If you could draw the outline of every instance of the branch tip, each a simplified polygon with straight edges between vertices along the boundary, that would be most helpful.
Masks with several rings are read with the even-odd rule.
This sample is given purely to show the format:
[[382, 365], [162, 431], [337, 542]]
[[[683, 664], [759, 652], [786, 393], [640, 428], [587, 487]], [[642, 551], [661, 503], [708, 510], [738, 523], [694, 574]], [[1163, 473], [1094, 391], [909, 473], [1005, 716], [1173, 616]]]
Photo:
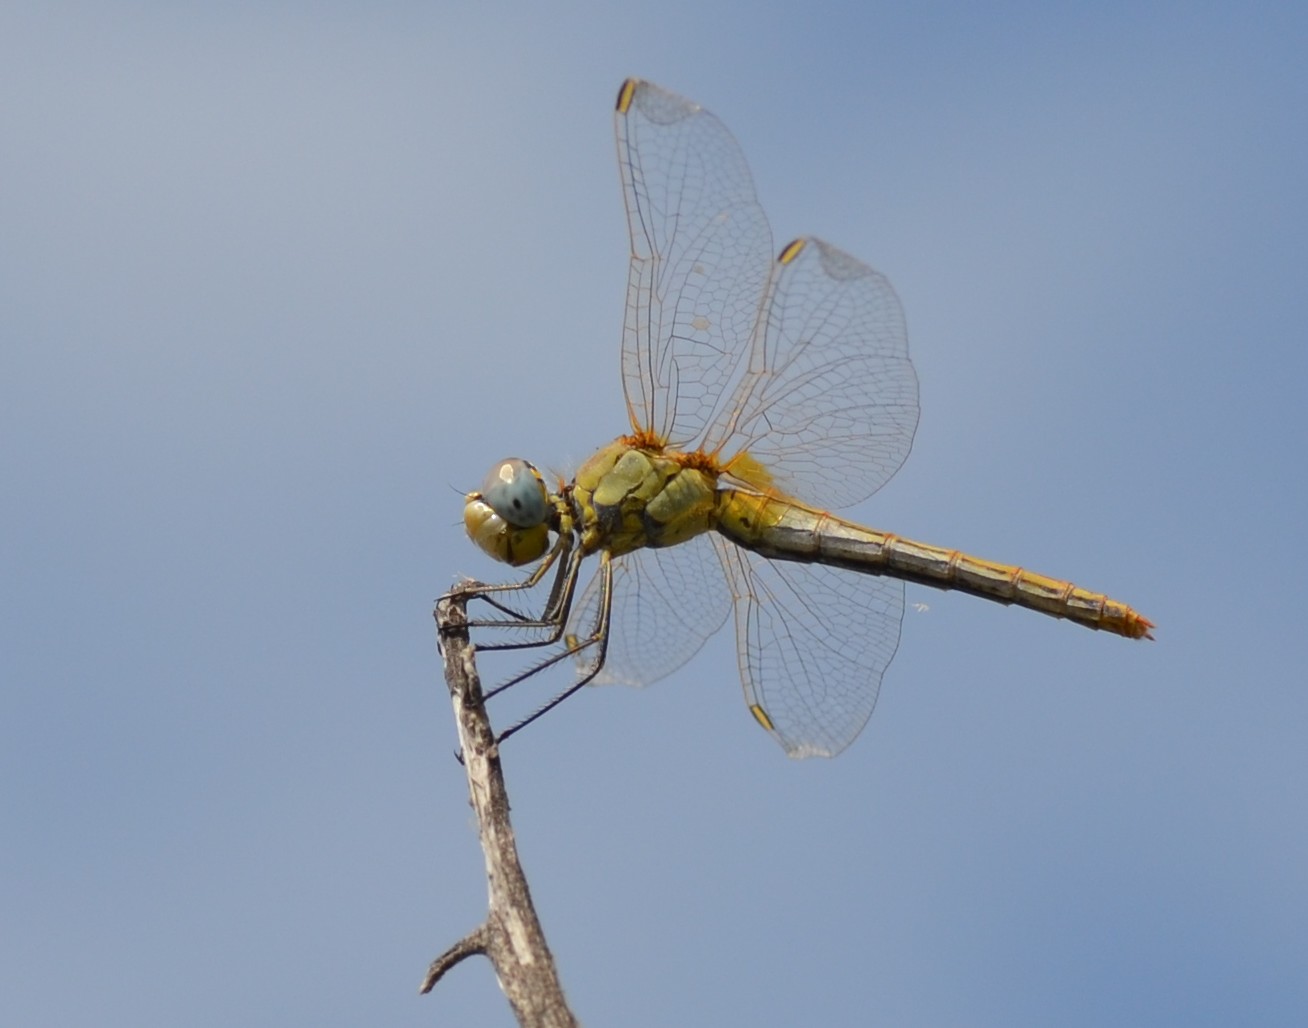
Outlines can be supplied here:
[[466, 958], [475, 955], [485, 955], [487, 947], [488, 926], [484, 923], [457, 942], [432, 962], [420, 987], [420, 994], [427, 994], [446, 972]]

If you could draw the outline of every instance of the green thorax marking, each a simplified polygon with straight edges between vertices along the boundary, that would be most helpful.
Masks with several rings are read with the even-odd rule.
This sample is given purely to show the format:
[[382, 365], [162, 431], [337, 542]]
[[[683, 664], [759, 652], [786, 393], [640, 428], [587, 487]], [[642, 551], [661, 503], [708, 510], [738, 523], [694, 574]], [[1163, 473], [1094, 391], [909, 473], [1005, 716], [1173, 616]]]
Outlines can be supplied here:
[[587, 553], [608, 549], [615, 557], [645, 546], [662, 547], [682, 542], [715, 527], [716, 475], [657, 450], [633, 445], [621, 438], [596, 453], [577, 471], [572, 495], [576, 507], [583, 551]]

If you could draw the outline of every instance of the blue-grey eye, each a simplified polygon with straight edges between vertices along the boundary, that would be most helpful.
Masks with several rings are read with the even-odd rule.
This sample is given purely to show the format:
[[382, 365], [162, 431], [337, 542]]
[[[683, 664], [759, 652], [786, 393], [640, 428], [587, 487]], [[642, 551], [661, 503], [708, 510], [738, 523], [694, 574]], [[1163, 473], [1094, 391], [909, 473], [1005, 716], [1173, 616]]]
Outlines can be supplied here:
[[548, 493], [542, 477], [536, 468], [527, 461], [517, 458], [503, 460], [492, 469], [482, 484], [480, 495], [484, 502], [508, 524], [518, 528], [529, 528], [544, 524], [549, 514]]

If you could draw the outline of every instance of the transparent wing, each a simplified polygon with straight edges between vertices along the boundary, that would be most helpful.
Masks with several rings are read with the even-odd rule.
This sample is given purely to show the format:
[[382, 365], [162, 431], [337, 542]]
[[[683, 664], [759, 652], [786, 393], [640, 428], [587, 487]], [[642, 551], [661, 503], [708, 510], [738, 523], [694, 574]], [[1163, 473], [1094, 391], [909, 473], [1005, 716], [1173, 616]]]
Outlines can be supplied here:
[[897, 650], [904, 607], [904, 585], [898, 580], [837, 570], [823, 565], [768, 560], [714, 537], [734, 585], [738, 659], [746, 703], [792, 757], [835, 756], [855, 739], [873, 712], [883, 674]]
[[618, 159], [629, 223], [631, 253], [622, 356], [623, 381], [633, 431], [652, 431], [663, 443], [693, 449], [746, 356], [770, 269], [772, 245], [767, 219], [759, 205], [744, 156], [729, 132], [715, 117], [691, 102], [643, 81], [629, 80], [620, 91], [616, 120]]
[[[695, 104], [646, 83], [628, 81], [619, 96], [616, 132], [632, 249], [623, 346], [623, 377], [632, 427], [673, 448], [702, 449], [720, 459], [730, 479], [754, 489], [789, 493], [811, 507], [842, 507], [862, 500], [889, 479], [908, 455], [918, 419], [917, 382], [908, 354], [903, 311], [887, 280], [867, 266], [817, 239], [796, 241], [772, 263], [770, 233], [740, 149], [720, 122]], [[656, 551], [641, 551], [622, 557], [616, 568], [606, 666], [599, 681], [653, 682], [683, 664], [720, 625], [733, 598], [740, 667], [747, 703], [792, 756], [833, 755], [851, 743], [872, 713], [883, 672], [897, 649], [904, 599], [901, 582], [800, 563], [768, 561], [715, 536]], [[592, 585], [578, 602], [570, 632], [589, 635], [599, 614], [599, 590]]]
[[906, 327], [901, 306], [888, 280], [865, 264], [818, 239], [792, 242], [778, 258], [747, 369], [730, 403], [724, 406], [707, 435], [704, 449], [718, 454], [734, 479], [761, 490], [776, 489], [820, 508], [840, 508], [867, 498], [896, 472], [909, 454], [918, 419], [918, 382], [908, 354]]
[[[707, 536], [700, 536], [670, 548], [637, 550], [614, 560], [612, 610], [605, 663], [595, 682], [646, 685], [665, 677], [688, 661], [725, 622], [731, 610], [731, 597], [719, 558]], [[601, 590], [593, 578], [574, 608], [567, 634], [585, 638], [594, 631]], [[576, 656], [582, 674], [592, 666], [594, 656], [583, 651]]]

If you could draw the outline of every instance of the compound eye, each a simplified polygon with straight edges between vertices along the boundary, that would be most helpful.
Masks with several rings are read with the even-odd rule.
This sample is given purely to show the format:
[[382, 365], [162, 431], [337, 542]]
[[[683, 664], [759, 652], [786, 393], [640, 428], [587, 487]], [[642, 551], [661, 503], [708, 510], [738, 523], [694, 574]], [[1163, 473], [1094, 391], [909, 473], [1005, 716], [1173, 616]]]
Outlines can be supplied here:
[[501, 462], [488, 474], [481, 487], [480, 498], [506, 523], [517, 528], [531, 528], [544, 524], [550, 513], [548, 493], [542, 477], [536, 468], [527, 461], [512, 457]]
[[487, 504], [474, 493], [467, 498], [464, 515], [467, 533], [477, 546], [494, 559], [515, 566], [531, 563], [542, 556], [549, 547], [549, 528], [543, 524], [522, 528], [510, 526]]

